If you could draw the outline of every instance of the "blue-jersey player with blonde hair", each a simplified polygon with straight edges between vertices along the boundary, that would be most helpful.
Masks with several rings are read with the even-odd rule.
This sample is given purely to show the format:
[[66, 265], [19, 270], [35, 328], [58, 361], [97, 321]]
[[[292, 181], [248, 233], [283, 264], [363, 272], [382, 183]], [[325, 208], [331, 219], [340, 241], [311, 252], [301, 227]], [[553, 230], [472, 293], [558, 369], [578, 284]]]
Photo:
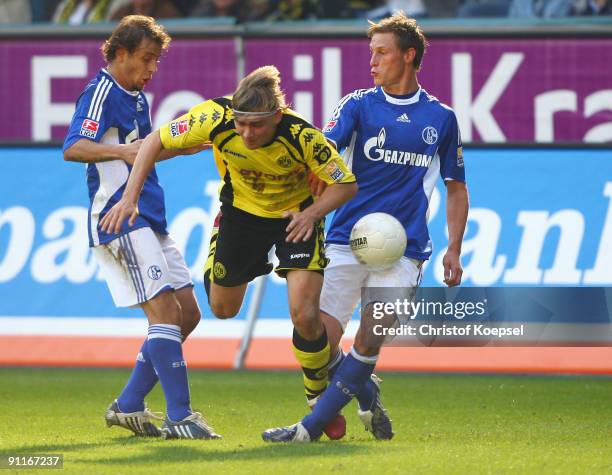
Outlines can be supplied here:
[[[376, 87], [353, 92], [342, 99], [324, 130], [326, 137], [338, 150], [345, 149], [344, 160], [357, 179], [359, 190], [355, 197], [337, 210], [326, 239], [326, 251], [330, 262], [326, 270], [320, 302], [321, 313], [332, 349], [328, 366], [331, 382], [320, 397], [311, 413], [292, 426], [270, 429], [262, 434], [264, 440], [272, 442], [306, 442], [317, 440], [325, 427], [354, 396], [359, 402], [358, 414], [366, 429], [378, 439], [391, 439], [393, 435], [391, 421], [381, 402], [379, 380], [373, 373], [384, 338], [374, 336], [370, 302], [362, 302], [362, 318], [353, 346], [345, 356], [339, 348], [339, 341], [359, 301], [362, 287], [399, 287], [412, 290], [420, 284], [423, 262], [431, 256], [432, 245], [427, 226], [429, 202], [436, 182], [441, 175], [446, 186], [449, 246], [443, 259], [445, 282], [448, 286], [459, 285], [462, 274], [460, 252], [469, 208], [460, 135], [454, 112], [423, 89], [416, 78], [427, 45], [424, 35], [415, 20], [398, 13], [377, 23], [372, 23], [368, 31], [371, 53], [370, 68]], [[395, 217], [404, 225], [408, 241], [404, 256], [389, 269], [372, 271], [359, 263], [350, 250], [349, 238], [352, 227], [362, 216], [374, 212], [385, 212]], [[397, 317], [391, 313], [386, 320], [388, 325], [394, 325]]]

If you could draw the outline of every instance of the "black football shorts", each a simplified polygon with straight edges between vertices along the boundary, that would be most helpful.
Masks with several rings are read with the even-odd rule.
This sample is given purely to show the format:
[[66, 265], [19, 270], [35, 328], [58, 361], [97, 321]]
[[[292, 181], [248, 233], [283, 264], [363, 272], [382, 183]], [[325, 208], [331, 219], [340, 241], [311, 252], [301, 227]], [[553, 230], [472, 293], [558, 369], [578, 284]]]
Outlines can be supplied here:
[[216, 219], [211, 238], [208, 257], [204, 270], [204, 279], [208, 292], [209, 288], [208, 282], [212, 281], [221, 286], [230, 287], [250, 282], [256, 277], [270, 273], [274, 266], [268, 259], [270, 249], [276, 245], [276, 253], [279, 263], [274, 272], [284, 278], [290, 270], [310, 270], [322, 273], [328, 261], [325, 256], [324, 245], [324, 218], [316, 223], [314, 231], [308, 241], [293, 243], [285, 241], [289, 219], [260, 217], [224, 204]]

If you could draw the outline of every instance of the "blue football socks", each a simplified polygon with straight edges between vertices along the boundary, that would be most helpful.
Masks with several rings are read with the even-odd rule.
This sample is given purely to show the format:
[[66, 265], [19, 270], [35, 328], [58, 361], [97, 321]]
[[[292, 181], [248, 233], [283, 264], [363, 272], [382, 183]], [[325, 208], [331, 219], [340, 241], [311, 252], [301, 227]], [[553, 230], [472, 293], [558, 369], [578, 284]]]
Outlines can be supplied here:
[[373, 405], [378, 389], [376, 385], [369, 377], [364, 383], [360, 391], [356, 396], [361, 411], [366, 411], [371, 409]]
[[362, 391], [366, 382], [369, 381], [378, 356], [368, 357], [360, 355], [352, 348], [339, 366], [327, 389], [320, 397], [312, 412], [303, 418], [301, 423], [308, 431], [312, 440], [316, 439], [322, 434], [323, 429], [342, 408], [349, 403], [351, 399]]
[[[365, 383], [361, 391], [356, 395], [356, 399], [358, 400], [359, 406], [362, 411], [370, 410], [377, 392], [377, 388], [373, 381], [369, 378]], [[334, 357], [330, 362], [328, 368], [328, 379], [331, 381], [336, 371], [343, 361], [346, 355], [340, 348]]]
[[170, 420], [177, 422], [182, 420], [191, 414], [190, 398], [186, 364], [183, 357], [182, 348], [182, 338], [180, 326], [168, 324], [149, 325], [148, 338], [148, 348], [152, 363], [161, 383], [167, 403], [167, 415]]
[[123, 412], [128, 413], [136, 412], [144, 410], [144, 398], [153, 388], [157, 382], [158, 378], [150, 358], [148, 346], [148, 339], [145, 340], [137, 357], [135, 365], [129, 380], [118, 398], [119, 409]]

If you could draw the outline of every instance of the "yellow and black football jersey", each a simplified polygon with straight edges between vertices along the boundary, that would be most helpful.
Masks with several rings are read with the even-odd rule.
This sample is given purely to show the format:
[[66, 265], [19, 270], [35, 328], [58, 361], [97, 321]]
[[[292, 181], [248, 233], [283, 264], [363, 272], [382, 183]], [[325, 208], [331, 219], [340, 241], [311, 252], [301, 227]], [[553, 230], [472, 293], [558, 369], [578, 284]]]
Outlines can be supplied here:
[[312, 170], [317, 176], [328, 184], [355, 182], [355, 177], [348, 169], [335, 149], [329, 145], [322, 133], [290, 109], [283, 111], [283, 118], [277, 127], [275, 140], [266, 146], [251, 150], [245, 146], [234, 125], [231, 98], [225, 97], [205, 101], [191, 108], [189, 112], [161, 127], [160, 134], [162, 144], [165, 149], [181, 149], [209, 142], [213, 144], [214, 156], [222, 181], [220, 192], [221, 202], [235, 207], [254, 215], [269, 218], [281, 218], [284, 212], [298, 210], [301, 204], [310, 199], [310, 191], [307, 180], [308, 169]]

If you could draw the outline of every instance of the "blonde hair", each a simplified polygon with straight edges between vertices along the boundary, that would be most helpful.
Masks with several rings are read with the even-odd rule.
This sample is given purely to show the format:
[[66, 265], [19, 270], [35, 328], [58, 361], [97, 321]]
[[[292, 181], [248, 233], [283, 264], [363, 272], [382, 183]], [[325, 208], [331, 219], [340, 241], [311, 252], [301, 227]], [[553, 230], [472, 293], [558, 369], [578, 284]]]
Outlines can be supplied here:
[[232, 98], [233, 107], [235, 110], [247, 112], [272, 112], [278, 110], [282, 110], [287, 108], [285, 97], [280, 87], [280, 73], [275, 66], [268, 65], [258, 68], [241, 80]]
[[375, 33], [393, 33], [396, 39], [397, 45], [403, 53], [410, 48], [414, 48], [416, 53], [412, 64], [417, 72], [420, 68], [427, 44], [425, 36], [422, 30], [415, 19], [407, 17], [403, 11], [399, 11], [390, 17], [383, 19], [377, 23], [369, 21], [368, 38], [372, 38]]

